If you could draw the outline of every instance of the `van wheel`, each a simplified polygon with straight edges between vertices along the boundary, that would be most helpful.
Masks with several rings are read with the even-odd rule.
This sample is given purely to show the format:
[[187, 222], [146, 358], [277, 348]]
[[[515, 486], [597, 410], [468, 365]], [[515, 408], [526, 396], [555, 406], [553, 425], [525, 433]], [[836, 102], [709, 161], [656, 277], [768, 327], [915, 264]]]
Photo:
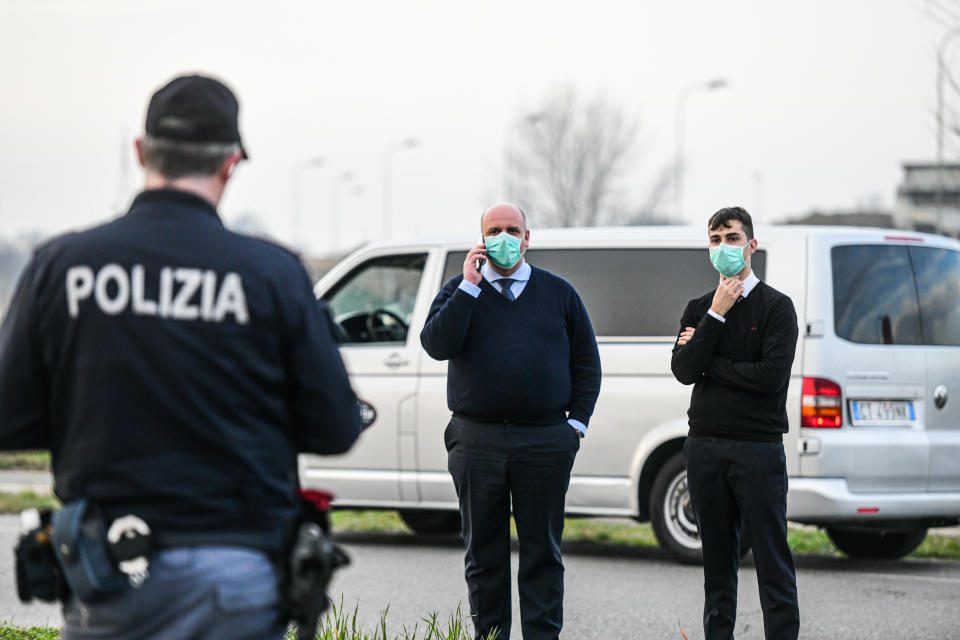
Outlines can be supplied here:
[[655, 535], [661, 547], [678, 560], [685, 563], [702, 563], [702, 550], [695, 517], [687, 485], [687, 476], [682, 453], [678, 453], [666, 461], [657, 474], [651, 490], [650, 503], [651, 524]]
[[833, 544], [846, 555], [853, 558], [874, 559], [899, 559], [914, 551], [923, 541], [927, 534], [927, 527], [922, 527], [908, 532], [894, 531], [875, 531], [855, 530], [827, 527], [826, 531]]
[[399, 514], [404, 523], [415, 533], [429, 535], [451, 535], [460, 533], [460, 515], [458, 511], [433, 510], [400, 510]]

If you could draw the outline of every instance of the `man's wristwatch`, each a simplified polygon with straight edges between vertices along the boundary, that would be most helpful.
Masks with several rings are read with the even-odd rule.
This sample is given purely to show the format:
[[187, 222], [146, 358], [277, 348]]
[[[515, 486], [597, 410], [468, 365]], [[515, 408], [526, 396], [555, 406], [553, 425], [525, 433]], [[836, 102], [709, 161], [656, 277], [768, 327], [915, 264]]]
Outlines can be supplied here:
[[578, 429], [572, 426], [571, 425], [571, 429], [573, 429], [577, 435], [579, 439], [583, 440], [584, 434], [584, 433]]

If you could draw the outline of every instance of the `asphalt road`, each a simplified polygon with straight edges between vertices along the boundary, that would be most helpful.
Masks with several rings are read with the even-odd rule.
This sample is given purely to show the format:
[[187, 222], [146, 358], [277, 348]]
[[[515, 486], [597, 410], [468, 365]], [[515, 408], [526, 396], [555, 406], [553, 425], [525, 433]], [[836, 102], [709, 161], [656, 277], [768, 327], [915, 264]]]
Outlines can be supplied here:
[[[830, 557], [802, 556], [797, 563], [802, 624], [801, 639], [934, 640], [960, 639], [960, 563], [936, 561], [863, 562]], [[700, 624], [702, 576], [700, 568], [677, 565], [654, 548], [626, 548], [582, 543], [565, 546], [566, 584], [564, 638], [580, 640], [656, 638], [681, 639], [681, 626], [691, 640], [703, 637]], [[389, 603], [388, 630], [392, 635], [417, 624], [421, 616], [437, 610], [443, 620], [460, 604], [466, 607], [466, 590], [462, 576], [462, 551], [459, 540], [407, 535], [347, 534], [340, 537], [353, 558], [353, 565], [337, 576], [330, 592], [338, 601], [341, 595], [348, 609], [359, 608], [358, 620], [371, 631], [382, 609]], [[10, 553], [0, 553], [0, 619], [23, 625], [59, 625], [59, 608], [49, 605], [21, 605], [15, 595]], [[762, 638], [762, 620], [753, 565], [748, 561], [741, 571], [737, 639]], [[19, 524], [14, 516], [0, 516], [0, 548], [12, 548]], [[514, 586], [515, 625], [510, 639], [520, 639], [518, 604]]]

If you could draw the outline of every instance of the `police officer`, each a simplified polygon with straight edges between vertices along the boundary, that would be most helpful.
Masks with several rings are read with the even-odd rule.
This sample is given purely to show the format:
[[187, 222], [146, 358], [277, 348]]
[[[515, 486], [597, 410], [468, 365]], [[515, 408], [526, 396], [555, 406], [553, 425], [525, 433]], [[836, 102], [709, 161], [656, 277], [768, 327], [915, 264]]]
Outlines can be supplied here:
[[64, 638], [281, 638], [285, 630], [274, 563], [289, 547], [298, 510], [296, 452], [344, 453], [359, 435], [358, 407], [332, 336], [332, 329], [296, 256], [276, 246], [225, 230], [216, 208], [238, 163], [246, 157], [238, 129], [238, 103], [231, 91], [216, 79], [193, 75], [176, 78], [155, 93], [148, 106], [144, 136], [135, 143], [146, 185], [123, 217], [91, 229], [55, 238], [38, 248], [22, 275], [0, 334], [0, 449], [49, 448], [52, 454], [56, 494], [65, 505], [84, 498], [97, 505], [107, 524], [129, 514], [149, 525], [156, 544], [145, 582], [93, 603], [71, 598], [64, 606]]
[[445, 433], [449, 469], [458, 493], [466, 549], [465, 570], [476, 639], [485, 638], [496, 629], [500, 638], [510, 638], [511, 610], [509, 517], [512, 507], [520, 543], [518, 580], [523, 638], [527, 640], [557, 640], [563, 624], [563, 567], [560, 544], [564, 523], [564, 504], [572, 466], [598, 397], [601, 379], [601, 366], [594, 333], [585, 307], [573, 286], [550, 272], [529, 265], [522, 257], [531, 237], [522, 209], [504, 202], [486, 209], [480, 221], [484, 241], [467, 253], [462, 274], [448, 281], [434, 300], [421, 335], [421, 343], [432, 358], [449, 361], [447, 402], [453, 414]]

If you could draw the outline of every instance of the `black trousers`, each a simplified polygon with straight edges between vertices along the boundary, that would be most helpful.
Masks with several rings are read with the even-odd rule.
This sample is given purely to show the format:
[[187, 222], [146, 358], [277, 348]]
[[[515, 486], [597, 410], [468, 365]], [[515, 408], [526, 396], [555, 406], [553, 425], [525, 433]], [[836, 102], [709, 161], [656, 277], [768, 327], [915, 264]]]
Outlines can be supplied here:
[[518, 584], [522, 630], [524, 640], [557, 640], [562, 627], [563, 569], [560, 546], [564, 522], [565, 496], [574, 459], [579, 447], [579, 438], [568, 423], [540, 426], [477, 422], [454, 416], [446, 429], [445, 442], [448, 453], [448, 468], [453, 478], [459, 500], [465, 546], [465, 572], [476, 639], [484, 638], [494, 629], [499, 630], [499, 640], [508, 640], [511, 627], [511, 586], [509, 518], [512, 506], [519, 542]]
[[793, 557], [787, 543], [786, 514], [787, 475], [782, 442], [748, 442], [729, 439], [692, 436], [684, 444], [688, 484], [703, 547], [705, 603], [704, 612], [704, 630], [706, 640], [732, 640], [735, 626], [741, 531], [741, 521], [753, 550], [764, 622], [765, 639], [796, 640], [799, 632], [799, 614]]

